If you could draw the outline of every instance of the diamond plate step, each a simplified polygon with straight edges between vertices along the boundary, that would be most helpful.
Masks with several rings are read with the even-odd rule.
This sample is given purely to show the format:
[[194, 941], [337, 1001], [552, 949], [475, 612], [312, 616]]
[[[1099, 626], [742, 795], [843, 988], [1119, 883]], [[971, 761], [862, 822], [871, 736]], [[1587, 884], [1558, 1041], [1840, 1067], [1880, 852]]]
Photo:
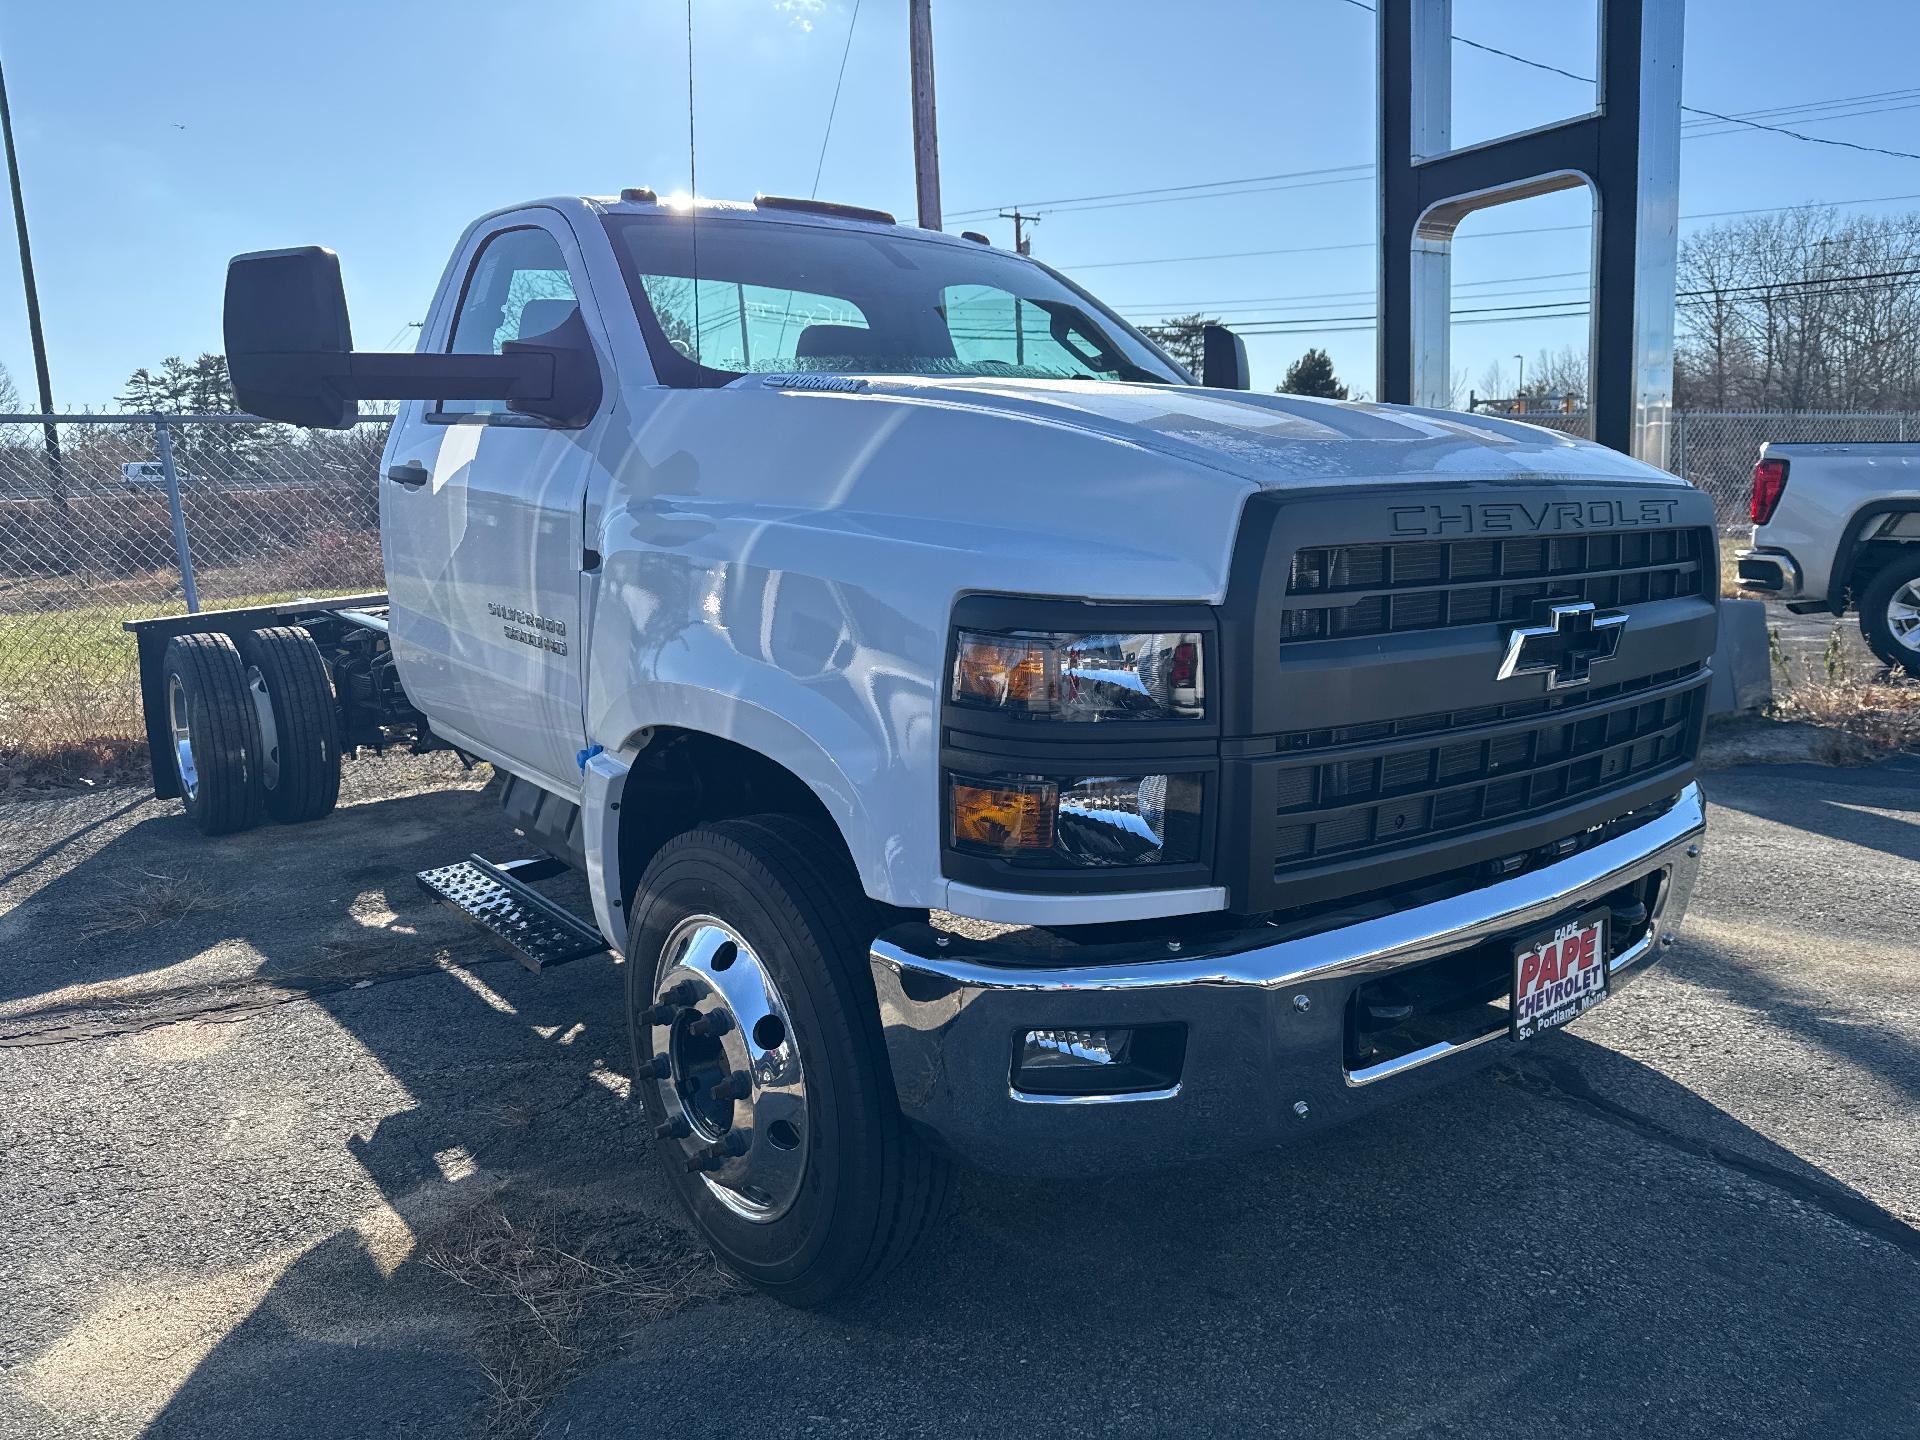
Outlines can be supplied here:
[[535, 972], [606, 949], [605, 941], [594, 927], [476, 854], [465, 861], [419, 872], [417, 878], [422, 888], [460, 911], [504, 944], [528, 968]]

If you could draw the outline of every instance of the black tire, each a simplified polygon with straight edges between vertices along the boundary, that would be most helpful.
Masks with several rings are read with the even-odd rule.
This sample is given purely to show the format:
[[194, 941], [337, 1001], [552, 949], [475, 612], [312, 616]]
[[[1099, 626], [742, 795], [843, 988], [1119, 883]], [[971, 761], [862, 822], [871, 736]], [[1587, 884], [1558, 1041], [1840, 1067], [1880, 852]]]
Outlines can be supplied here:
[[241, 642], [249, 691], [257, 684], [263, 687], [272, 730], [263, 725], [260, 778], [267, 813], [282, 824], [312, 821], [328, 815], [337, 805], [341, 766], [338, 713], [326, 666], [309, 632], [299, 627], [271, 627], [253, 631]]
[[173, 637], [164, 653], [162, 682], [174, 747], [173, 759], [186, 814], [203, 833], [212, 836], [243, 831], [260, 822], [262, 799], [254, 767], [260, 743], [257, 719], [247, 689], [241, 657], [230, 637], [220, 633], [194, 633]]
[[655, 1140], [670, 1181], [696, 1228], [726, 1266], [773, 1297], [796, 1306], [821, 1305], [882, 1275], [912, 1250], [948, 1202], [951, 1168], [906, 1127], [898, 1110], [868, 967], [868, 946], [878, 924], [840, 842], [795, 817], [772, 815], [724, 821], [682, 834], [665, 845], [648, 866], [636, 894], [626, 968], [627, 1002], [635, 1082], [652, 1127], [667, 1120], [658, 1082], [651, 1077], [653, 1030], [639, 1015], [653, 1000], [666, 942], [687, 916], [711, 914], [739, 933], [781, 993], [804, 1077], [806, 1166], [796, 1199], [775, 1219], [746, 1220], [718, 1200], [701, 1175], [687, 1172], [687, 1143], [665, 1135]]
[[1889, 608], [1896, 594], [1907, 585], [1920, 585], [1920, 545], [1905, 546], [1900, 557], [1884, 565], [1875, 573], [1857, 601], [1861, 630], [1870, 649], [1889, 667], [1903, 668], [1911, 675], [1920, 677], [1920, 650], [1911, 646], [1920, 643], [1919, 637], [1903, 645], [1895, 635], [1890, 621]]

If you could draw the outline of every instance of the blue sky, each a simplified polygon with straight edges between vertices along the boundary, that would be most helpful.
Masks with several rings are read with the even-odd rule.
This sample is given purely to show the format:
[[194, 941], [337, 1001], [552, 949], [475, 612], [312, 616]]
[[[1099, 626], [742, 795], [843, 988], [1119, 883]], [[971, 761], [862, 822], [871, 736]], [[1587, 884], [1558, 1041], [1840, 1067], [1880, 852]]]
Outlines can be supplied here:
[[[7, 7], [0, 19], [58, 405], [108, 407], [132, 368], [217, 347], [224, 260], [235, 251], [317, 241], [341, 251], [360, 345], [409, 347], [453, 239], [475, 213], [538, 195], [687, 185], [686, 35], [682, 0], [334, 0], [326, 6], [183, 0], [165, 6], [101, 1]], [[1010, 238], [1008, 222], [970, 212], [1119, 192], [1157, 201], [1165, 187], [1370, 163], [1374, 148], [1373, 18], [1347, 0], [933, 0], [947, 225]], [[1373, 389], [1373, 277], [1373, 182], [1336, 176], [1233, 195], [1053, 212], [1034, 231], [1036, 252], [1139, 321], [1190, 310], [1299, 324], [1249, 341], [1256, 385], [1269, 388], [1307, 345], [1323, 344], [1356, 390]], [[699, 192], [728, 197], [810, 191], [854, 0], [694, 0]], [[1908, 0], [1691, 0], [1687, 13], [1686, 100], [1713, 111], [1740, 112], [1914, 89], [1920, 9]], [[1696, 136], [1682, 146], [1682, 215], [1880, 197], [1853, 210], [1920, 211], [1920, 163], [1740, 131]], [[821, 196], [913, 213], [904, 0], [862, 0], [821, 183]], [[1587, 200], [1569, 193], [1471, 220], [1461, 233], [1456, 306], [1525, 304], [1585, 286]], [[1456, 140], [1483, 138], [1586, 109], [1591, 87], [1456, 46]], [[1592, 0], [1455, 0], [1455, 32], [1585, 74], [1594, 72]], [[1457, 327], [1454, 362], [1477, 384], [1490, 364], [1585, 340], [1583, 320], [1503, 320]], [[1882, 113], [1784, 123], [1824, 136], [1920, 152], [1917, 94], [1856, 105]], [[33, 370], [8, 225], [0, 244], [0, 358], [29, 397]], [[1182, 258], [1307, 247], [1308, 253], [1217, 259]], [[1477, 238], [1474, 232], [1571, 225], [1544, 233]]]

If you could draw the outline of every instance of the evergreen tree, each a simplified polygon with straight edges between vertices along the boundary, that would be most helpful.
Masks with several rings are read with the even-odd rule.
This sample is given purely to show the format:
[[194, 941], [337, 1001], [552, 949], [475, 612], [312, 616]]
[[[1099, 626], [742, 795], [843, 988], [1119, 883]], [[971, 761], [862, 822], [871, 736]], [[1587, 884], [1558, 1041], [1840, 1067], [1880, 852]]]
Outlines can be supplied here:
[[1348, 398], [1348, 387], [1337, 380], [1330, 358], [1323, 349], [1311, 348], [1290, 366], [1281, 385], [1276, 389], [1278, 393], [1344, 400]]
[[1189, 315], [1172, 318], [1159, 325], [1143, 326], [1142, 332], [1168, 352], [1198, 379], [1202, 372], [1204, 348], [1203, 331], [1206, 325], [1219, 323], [1197, 312]]

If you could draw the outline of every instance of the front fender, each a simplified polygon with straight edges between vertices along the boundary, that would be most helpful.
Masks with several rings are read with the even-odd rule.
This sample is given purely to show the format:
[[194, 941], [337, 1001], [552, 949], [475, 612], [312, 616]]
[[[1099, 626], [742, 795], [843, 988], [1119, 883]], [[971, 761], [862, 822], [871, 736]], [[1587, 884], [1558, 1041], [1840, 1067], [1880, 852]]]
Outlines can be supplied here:
[[[824, 608], [816, 602], [840, 587], [819, 580], [775, 577], [775, 586], [789, 592], [762, 610], [766, 624], [725, 626], [717, 614], [665, 637], [616, 624], [595, 624], [591, 652], [587, 736], [623, 760], [631, 760], [647, 727], [676, 726], [734, 742], [783, 766], [810, 788], [839, 828], [869, 896], [909, 908], [944, 904], [935, 832], [937, 740], [933, 685], [943, 637], [929, 634], [880, 645], [873, 624], [856, 623], [844, 604]], [[609, 577], [616, 600], [622, 590], [617, 574]]]

